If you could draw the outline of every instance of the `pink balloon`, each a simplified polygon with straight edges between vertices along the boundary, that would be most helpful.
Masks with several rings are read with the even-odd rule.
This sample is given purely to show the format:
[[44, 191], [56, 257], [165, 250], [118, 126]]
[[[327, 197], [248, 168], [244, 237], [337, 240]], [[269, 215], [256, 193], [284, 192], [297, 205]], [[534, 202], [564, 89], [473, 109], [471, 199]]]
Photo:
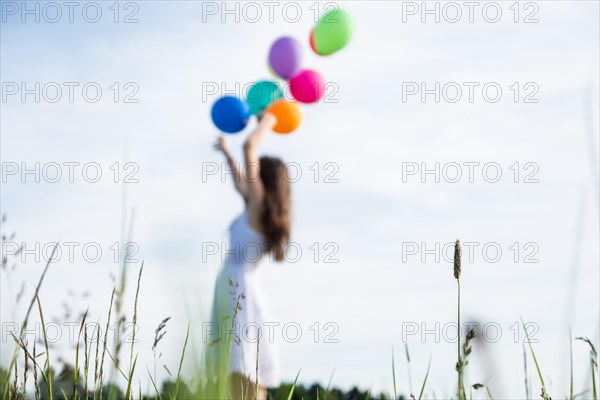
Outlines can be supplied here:
[[321, 74], [316, 71], [308, 69], [299, 71], [294, 77], [293, 75], [289, 82], [292, 95], [297, 101], [304, 103], [313, 103], [322, 98], [325, 93], [325, 82]]

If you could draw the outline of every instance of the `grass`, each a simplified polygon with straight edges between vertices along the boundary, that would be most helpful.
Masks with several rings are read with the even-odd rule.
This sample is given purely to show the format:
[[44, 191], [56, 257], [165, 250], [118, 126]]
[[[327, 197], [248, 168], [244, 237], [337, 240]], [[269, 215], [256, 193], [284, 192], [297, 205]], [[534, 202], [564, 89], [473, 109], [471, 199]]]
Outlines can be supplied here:
[[326, 388], [323, 396], [323, 400], [327, 400], [328, 396], [331, 386], [332, 381], [335, 373], [335, 369], [334, 369], [331, 374]]
[[411, 394], [413, 393], [412, 382], [411, 370], [410, 361], [410, 355], [408, 345], [408, 343], [404, 343], [405, 355], [407, 363], [408, 377], [409, 389], [409, 393]]
[[72, 399], [77, 400], [78, 397], [77, 388], [79, 381], [79, 350], [82, 332], [85, 326], [85, 321], [87, 316], [88, 310], [86, 310], [83, 317], [81, 322], [76, 345], [75, 363], [74, 374], [74, 382], [73, 386]]
[[598, 398], [596, 379], [596, 372], [598, 369], [598, 354], [594, 345], [590, 339], [585, 337], [578, 337], [575, 339], [587, 343], [590, 348], [590, 356], [591, 382], [592, 388], [593, 400], [597, 400]]
[[137, 321], [137, 311], [139, 296], [139, 291], [143, 269], [143, 261], [139, 271], [137, 283], [135, 299], [134, 305], [133, 320], [133, 327], [134, 327], [132, 335], [130, 355], [130, 369], [128, 377], [127, 389], [125, 395], [126, 399], [132, 398], [131, 388], [132, 390], [132, 382], [133, 376], [137, 362], [137, 354], [135, 357], [135, 361], [133, 361], [134, 353], [135, 340]]
[[292, 397], [297, 384], [297, 383], [301, 370], [299, 370], [295, 378], [294, 382], [287, 398], [287, 400], [292, 400]]
[[524, 369], [524, 382], [526, 399], [530, 398], [529, 381], [528, 377], [529, 373], [528, 374], [527, 359], [527, 354], [525, 348], [525, 344], [523, 344], [523, 349]]
[[460, 277], [462, 269], [461, 260], [461, 249], [460, 242], [457, 238], [455, 245], [453, 273], [457, 283], [457, 359], [456, 368], [458, 381], [457, 388], [457, 396], [458, 400], [466, 400], [466, 398], [463, 380], [463, 375], [465, 364], [461, 354], [461, 308]]
[[393, 347], [392, 349], [392, 373], [393, 387], [394, 399], [397, 399], [397, 395], [396, 378], [395, 367], [394, 354]]
[[53, 398], [52, 383], [53, 376], [52, 378], [52, 373], [50, 367], [50, 356], [46, 330], [46, 325], [44, 321], [44, 317], [41, 305], [38, 294], [36, 292], [36, 297], [41, 323], [44, 344], [46, 353], [45, 354], [45, 368], [47, 372], [47, 379], [48, 395], [50, 400], [54, 399]]
[[[37, 298], [41, 286], [51, 263], [55, 257], [57, 248], [59, 243], [57, 241], [47, 261], [43, 271], [35, 287], [34, 295], [31, 300], [21, 326], [19, 337], [22, 343], [28, 323], [30, 315]], [[18, 346], [14, 352], [10, 365], [6, 375], [10, 375], [12, 370], [15, 366], [17, 359]], [[9, 381], [7, 378], [3, 385], [2, 400], [8, 399], [9, 393]], [[3, 254], [3, 267], [6, 263]], [[2, 216], [2, 221], [4, 221], [6, 217]]]
[[[99, 386], [100, 394], [100, 398], [102, 398], [102, 383], [103, 371], [105, 356], [107, 349], [108, 334], [110, 325], [112, 311], [115, 294], [116, 289], [113, 289], [111, 295], [107, 319], [103, 342], [103, 348], [100, 361], [99, 374], [100, 379], [99, 380], [100, 384]], [[99, 327], [97, 332], [98, 336], [97, 344], [96, 349], [96, 361], [98, 358], [99, 334], [100, 334]], [[96, 388], [96, 384], [98, 376], [98, 373], [95, 373], [94, 388], [94, 397], [95, 399]], [[118, 364], [115, 360], [115, 367], [118, 367]], [[87, 390], [87, 383], [86, 388]]]
[[[225, 360], [215, 382], [205, 379], [194, 385], [183, 378], [184, 363], [191, 333], [188, 325], [180, 356], [175, 382], [166, 381], [160, 386], [156, 378], [157, 346], [166, 333], [166, 325], [170, 317], [163, 319], [155, 331], [152, 349], [154, 363], [153, 372], [146, 366], [153, 393], [143, 394], [140, 381], [135, 382], [139, 353], [135, 347], [136, 329], [129, 350], [129, 367], [125, 372], [120, 366], [118, 351], [122, 348], [122, 343], [117, 343], [113, 354], [108, 350], [108, 333], [114, 309], [117, 315], [119, 330], [124, 321], [123, 308], [125, 282], [121, 282], [112, 290], [104, 331], [98, 322], [92, 332], [87, 329], [88, 309], [81, 317], [75, 350], [73, 370], [68, 378], [55, 376], [46, 329], [45, 318], [39, 292], [48, 268], [49, 262], [42, 272], [24, 319], [23, 328], [27, 325], [33, 306], [37, 305], [42, 328], [40, 341], [44, 347], [44, 352], [38, 355], [35, 342], [31, 345], [24, 340], [23, 330], [17, 335], [11, 334], [16, 346], [15, 355], [7, 369], [0, 369], [3, 399], [24, 398], [47, 399], [62, 398], [94, 400], [147, 399], [184, 399], [191, 398], [214, 399], [230, 399], [228, 369], [234, 340], [233, 335], [235, 323], [242, 296], [238, 294], [227, 339]], [[346, 393], [330, 388], [334, 373], [332, 373], [326, 388], [315, 386], [307, 388], [298, 383], [300, 369], [293, 382], [270, 392], [270, 398], [291, 400], [308, 399], [338, 400], [343, 399], [390, 399], [387, 395], [374, 396], [371, 390], [363, 392], [355, 388]], [[473, 347], [475, 331], [470, 329], [463, 338], [460, 330], [461, 316], [460, 278], [462, 272], [460, 243], [457, 239], [455, 246], [454, 277], [457, 283], [457, 323], [459, 328], [456, 369], [457, 377], [456, 400], [467, 400], [465, 373]], [[421, 384], [418, 397], [414, 396], [412, 388], [411, 361], [408, 344], [404, 343], [404, 349], [408, 371], [408, 390], [411, 398], [421, 400], [427, 398], [427, 387], [432, 364], [431, 355]], [[596, 348], [590, 339], [576, 336], [577, 341], [585, 342], [590, 347], [589, 366], [591, 379], [589, 392], [594, 400], [598, 400], [597, 383], [598, 358]], [[526, 326], [521, 318], [528, 347], [538, 375], [543, 399], [550, 400], [550, 395]], [[402, 386], [398, 384], [395, 353], [392, 347], [391, 367], [393, 399], [407, 399], [399, 393]], [[138, 320], [138, 307], [143, 268], [143, 262], [138, 272], [132, 321], [135, 327]], [[245, 390], [243, 400], [252, 400], [258, 397], [258, 359], [257, 355], [255, 391]], [[484, 387], [487, 398], [492, 399], [490, 388], [482, 384], [469, 385], [469, 398], [476, 391]], [[530, 399], [527, 365], [527, 355], [524, 351], [525, 394]], [[574, 394], [572, 360], [571, 363], [571, 380], [568, 399], [581, 398], [582, 394]], [[29, 373], [33, 376], [34, 393], [30, 395], [26, 389]], [[112, 372], [105, 383], [105, 355], [110, 359], [109, 366]], [[125, 393], [120, 392], [115, 376], [121, 377], [126, 384]], [[87, 390], [92, 364], [94, 377], [92, 390]], [[23, 356], [23, 364], [19, 363], [16, 356], [20, 351]], [[83, 375], [79, 372], [83, 351]], [[83, 348], [79, 347], [83, 337]], [[65, 387], [70, 394], [69, 398], [65, 391]], [[65, 386], [65, 379], [71, 381]]]
[[174, 395], [173, 393], [173, 398], [176, 399], [178, 394], [181, 381], [181, 376], [185, 353], [187, 346], [189, 338], [189, 334], [190, 330], [188, 325], [184, 344], [181, 357], [177, 376], [177, 380]]
[[521, 320], [523, 328], [532, 357], [537, 371], [541, 386], [542, 391], [541, 396], [544, 400], [551, 400], [551, 398], [546, 387], [541, 370], [530, 339], [526, 324], [524, 322], [521, 316]]
[[573, 371], [573, 349], [572, 345], [573, 341], [571, 329], [569, 329], [569, 342], [570, 364], [570, 377], [569, 396], [569, 400], [574, 400], [574, 392]]
[[418, 400], [421, 400], [423, 396], [425, 389], [431, 366], [431, 356], [428, 363], [427, 371], [424, 378], [419, 395]]

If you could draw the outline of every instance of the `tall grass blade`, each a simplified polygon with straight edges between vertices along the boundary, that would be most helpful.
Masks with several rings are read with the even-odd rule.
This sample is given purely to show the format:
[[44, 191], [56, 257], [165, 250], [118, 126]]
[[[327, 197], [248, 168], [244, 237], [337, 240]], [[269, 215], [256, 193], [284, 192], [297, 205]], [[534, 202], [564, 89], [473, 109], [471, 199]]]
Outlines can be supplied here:
[[334, 369], [331, 374], [327, 385], [326, 390], [324, 394], [323, 400], [327, 400], [328, 395], [330, 390], [331, 384], [335, 373], [335, 369]]
[[34, 366], [34, 375], [36, 390], [36, 398], [40, 398], [39, 390], [39, 386], [37, 383], [37, 369], [39, 369], [42, 375], [42, 377], [48, 386], [49, 379], [43, 368], [41, 368], [37, 362], [37, 357], [35, 351], [36, 346], [34, 341], [33, 355], [30, 354], [26, 346], [22, 340], [16, 336], [11, 332], [13, 338], [19, 347], [23, 349], [23, 350], [32, 362]]
[[392, 346], [392, 368], [393, 386], [394, 400], [398, 399], [397, 394], [396, 377], [395, 368], [394, 351]]
[[131, 390], [131, 385], [137, 361], [137, 354], [130, 369], [129, 376], [127, 382], [128, 382], [125, 397], [126, 400], [129, 400], [133, 398]]
[[35, 360], [36, 358], [36, 344], [34, 340], [33, 347], [33, 356], [32, 358], [34, 366], [33, 370], [33, 374], [35, 390], [35, 396], [36, 400], [40, 400], [41, 396], [40, 395], [40, 390], [38, 380], [37, 369], [38, 371], [38, 366]]
[[57, 242], [54, 247], [51, 254], [41, 275], [35, 288], [34, 295], [30, 303], [23, 322], [22, 324], [20, 337], [23, 339], [23, 335], [26, 329], [29, 317], [34, 304], [38, 298], [39, 291], [50, 264], [53, 261], [56, 250], [59, 243]]
[[461, 296], [460, 287], [460, 281], [461, 280], [457, 279], [457, 358], [458, 358], [456, 367], [457, 371], [458, 379], [458, 388], [457, 388], [459, 400], [466, 400], [465, 397], [463, 379], [463, 361], [461, 355], [461, 324], [460, 301]]
[[465, 396], [463, 380], [463, 370], [464, 364], [461, 355], [461, 306], [460, 278], [462, 267], [460, 241], [457, 239], [455, 243], [453, 270], [453, 274], [457, 284], [457, 362], [456, 366], [458, 382], [457, 387], [458, 400], [466, 400]]
[[99, 363], [100, 365], [99, 359], [100, 337], [100, 328], [99, 323], [95, 329], [96, 335], [96, 348], [95, 352], [94, 375], [94, 393], [93, 398], [96, 400], [97, 398], [97, 394], [99, 391], [99, 398], [102, 399], [102, 383], [99, 379]]
[[292, 400], [293, 393], [297, 384], [297, 381], [301, 371], [301, 369], [300, 369], [297, 374], [295, 378], [294, 382], [290, 390], [287, 400]]
[[116, 365], [116, 360], [110, 352], [110, 351], [106, 350], [108, 355], [115, 364], [115, 369], [120, 373], [122, 377], [126, 380], [128, 379], [127, 375], [120, 367]]
[[149, 369], [147, 367], [147, 371], [150, 378], [151, 382], [153, 386], [158, 399], [161, 400], [162, 400], [161, 394], [160, 393], [156, 385], [155, 381], [152, 376]]
[[525, 391], [526, 395], [525, 397], [526, 399], [530, 399], [530, 395], [528, 379], [527, 355], [525, 347], [525, 344], [523, 344], [523, 350], [524, 370], [524, 379]]
[[421, 400], [425, 389], [429, 373], [430, 373], [431, 361], [431, 356], [430, 356], [427, 370], [421, 389], [418, 399], [419, 400]]
[[[218, 389], [219, 398], [222, 398], [226, 396], [226, 387], [228, 380], [228, 375], [231, 352], [234, 340], [235, 327], [235, 323], [237, 316], [237, 314], [241, 307], [241, 293], [237, 297], [236, 303], [234, 307], [232, 320], [231, 321], [231, 326], [227, 340], [227, 347], [226, 362], [222, 363], [221, 370], [218, 377], [219, 382]], [[218, 353], [221, 355], [221, 352]]]
[[[59, 242], [57, 241], [53, 248], [52, 252], [36, 285], [34, 294], [29, 305], [23, 321], [21, 325], [20, 333], [19, 335], [20, 339], [24, 339], [24, 334], [26, 330], [30, 314], [35, 303], [40, 289], [50, 264], [51, 264], [54, 259]], [[16, 362], [17, 356], [17, 348], [16, 348], [7, 372], [7, 376], [9, 377]], [[2, 400], [5, 400], [8, 395], [9, 389], [9, 384], [11, 380], [7, 379], [4, 386], [3, 391]]]
[[486, 384], [486, 390], [488, 397], [489, 400], [493, 400], [493, 397], [490, 390], [488, 386]]
[[[259, 349], [260, 351], [259, 346], [260, 341], [261, 340], [257, 339], [257, 349], [256, 347], [257, 353], [256, 357], [255, 378], [255, 399], [259, 400]], [[317, 390], [317, 398], [318, 396], [318, 388]]]
[[84, 371], [85, 387], [84, 385], [85, 391], [85, 399], [88, 400], [89, 395], [88, 394], [88, 387], [89, 353], [89, 348], [91, 348], [91, 346], [90, 345], [88, 349], [88, 332], [87, 327], [84, 323]]
[[571, 328], [569, 328], [569, 341], [570, 363], [570, 383], [569, 400], [574, 400], [574, 396], [573, 371], [573, 346], [572, 348], [573, 339], [572, 335]]
[[[134, 306], [132, 325], [133, 328], [132, 335], [130, 354], [130, 368], [126, 395], [126, 399], [128, 400], [132, 397], [131, 388], [131, 382], [133, 378], [133, 374], [135, 369], [135, 365], [137, 361], [137, 354], [134, 361], [134, 358], [133, 360], [134, 348], [136, 340], [135, 338], [137, 329], [137, 311], [139, 296], [139, 292], [144, 263], [142, 262], [138, 276]], [[114, 357], [119, 357], [116, 353]]]
[[[18, 398], [18, 364], [19, 363], [15, 362], [14, 367], [15, 365], [14, 372], [13, 391], [14, 392], [12, 392], [15, 399]], [[7, 378], [8, 380], [8, 375]]]
[[178, 371], [176, 384], [175, 388], [174, 397], [176, 400], [178, 393], [181, 380], [181, 373], [185, 355], [186, 350], [188, 342], [190, 329], [188, 324], [186, 336], [183, 348]]
[[[114, 298], [115, 294], [115, 288], [113, 288], [110, 301], [109, 308], [104, 336], [103, 340], [102, 351], [100, 361], [99, 371], [100, 393], [100, 399], [102, 399], [103, 382], [104, 368], [103, 370], [105, 356], [107, 349], [108, 332], [109, 332], [112, 311]], [[119, 369], [118, 363], [114, 359], [113, 361], [117, 369]], [[99, 343], [97, 343], [96, 351], [98, 349]], [[98, 334], [100, 329], [98, 324]], [[96, 354], [96, 360], [98, 357]], [[135, 332], [135, 325], [134, 330]], [[99, 340], [99, 334], [98, 337]]]
[[136, 330], [137, 324], [137, 309], [139, 296], [139, 292], [142, 274], [144, 266], [144, 262], [142, 262], [138, 276], [134, 305], [133, 322], [133, 326], [132, 339], [130, 355], [130, 366], [132, 366], [133, 357], [135, 341], [135, 336], [137, 329]]
[[[125, 316], [123, 312], [123, 303], [126, 286], [127, 268], [127, 263], [129, 262], [131, 254], [131, 247], [126, 245], [126, 250], [120, 264], [120, 278], [115, 295], [114, 305], [116, 314], [116, 332], [118, 339], [124, 334], [123, 329], [123, 325], [125, 321]], [[133, 234], [135, 215], [135, 209], [131, 210], [130, 218], [128, 226], [125, 216], [127, 186], [123, 185], [122, 197], [121, 220], [121, 243], [131, 243]], [[120, 359], [121, 347], [123, 344], [123, 340], [114, 340], [114, 352], [115, 364], [118, 368], [120, 364]], [[109, 399], [112, 400], [115, 386], [111, 385], [111, 390], [109, 394]], [[130, 360], [130, 368], [131, 366], [131, 358]]]
[[585, 337], [577, 337], [576, 340], [580, 340], [585, 342], [589, 345], [590, 349], [590, 358], [591, 372], [592, 386], [593, 400], [597, 400], [598, 396], [596, 382], [596, 371], [598, 368], [598, 354], [595, 347], [590, 339]]
[[526, 337], [530, 350], [540, 381], [542, 388], [542, 396], [545, 400], [549, 400], [550, 396], [546, 388], [542, 373], [534, 351], [531, 342], [527, 329], [522, 317], [521, 316], [521, 321]]
[[411, 394], [413, 393], [412, 380], [411, 374], [410, 355], [408, 345], [407, 343], [404, 343], [405, 353], [406, 358], [407, 362], [408, 374], [409, 385], [409, 389]]
[[40, 300], [38, 295], [36, 294], [37, 303], [41, 322], [43, 338], [45, 347], [46, 354], [46, 358], [45, 367], [47, 371], [48, 379], [48, 385], [49, 399], [51, 400], [53, 399], [52, 386], [52, 373], [50, 363], [49, 345], [48, 345], [46, 329], [43, 313]]
[[[22, 398], [25, 399], [27, 398], [27, 392], [26, 392], [28, 373], [28, 367], [29, 365], [28, 360], [27, 353], [24, 352], [24, 366], [23, 381], [22, 394]], [[27, 346], [28, 342], [27, 343], [26, 341], [25, 346]]]
[[82, 332], [85, 325], [87, 314], [89, 309], [87, 309], [82, 318], [82, 319], [76, 345], [75, 361], [74, 370], [74, 379], [72, 399], [77, 400], [77, 389], [79, 377], [79, 347], [81, 339]]

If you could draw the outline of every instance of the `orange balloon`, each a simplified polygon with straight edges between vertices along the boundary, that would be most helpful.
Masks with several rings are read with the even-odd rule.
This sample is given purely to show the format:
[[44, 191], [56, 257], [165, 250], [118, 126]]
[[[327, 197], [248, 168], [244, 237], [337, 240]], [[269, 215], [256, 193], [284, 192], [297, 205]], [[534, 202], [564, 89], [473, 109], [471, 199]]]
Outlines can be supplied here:
[[283, 99], [279, 99], [271, 104], [266, 111], [272, 114], [276, 117], [277, 121], [273, 129], [276, 133], [285, 134], [291, 133], [293, 131], [299, 126], [302, 119], [302, 113], [298, 104], [294, 102], [290, 102]]

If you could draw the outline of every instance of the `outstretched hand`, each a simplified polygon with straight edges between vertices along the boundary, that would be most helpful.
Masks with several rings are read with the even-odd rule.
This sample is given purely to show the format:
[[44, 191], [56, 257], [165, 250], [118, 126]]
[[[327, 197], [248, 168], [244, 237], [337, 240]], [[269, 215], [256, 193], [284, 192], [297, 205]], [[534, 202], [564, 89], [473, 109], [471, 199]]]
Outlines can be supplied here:
[[277, 122], [277, 120], [275, 116], [271, 113], [265, 111], [259, 116], [258, 121], [258, 125], [257, 129], [266, 130], [270, 130], [274, 127]]
[[218, 151], [220, 151], [224, 153], [228, 153], [229, 149], [227, 140], [222, 136], [219, 136], [216, 141], [214, 145], [214, 148]]

